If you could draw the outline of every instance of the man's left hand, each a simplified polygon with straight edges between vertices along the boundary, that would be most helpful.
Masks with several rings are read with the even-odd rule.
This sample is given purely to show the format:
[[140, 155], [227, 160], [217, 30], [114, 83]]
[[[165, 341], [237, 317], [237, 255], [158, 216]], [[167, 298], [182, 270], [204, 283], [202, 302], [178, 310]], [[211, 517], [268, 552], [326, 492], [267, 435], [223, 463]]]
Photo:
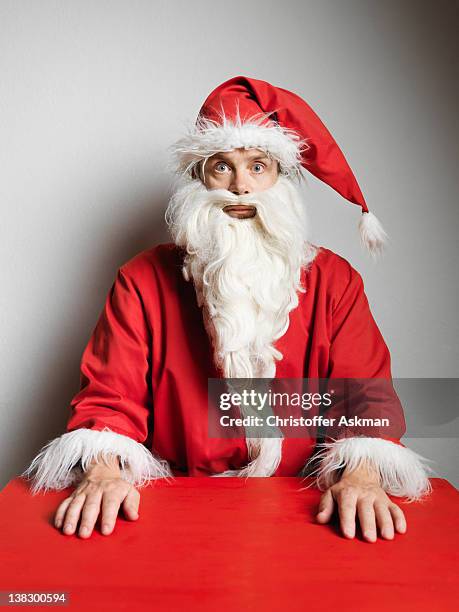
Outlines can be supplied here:
[[338, 510], [341, 529], [345, 537], [352, 539], [355, 535], [356, 527], [356, 513], [358, 518], [363, 536], [368, 542], [375, 542], [377, 538], [377, 527], [382, 538], [390, 540], [394, 538], [394, 530], [403, 535], [407, 530], [406, 520], [403, 512], [396, 504], [391, 501], [380, 485], [379, 474], [372, 468], [365, 466], [350, 472], [344, 471], [340, 480], [322, 495], [317, 516], [317, 521], [322, 524], [330, 522], [336, 504]]

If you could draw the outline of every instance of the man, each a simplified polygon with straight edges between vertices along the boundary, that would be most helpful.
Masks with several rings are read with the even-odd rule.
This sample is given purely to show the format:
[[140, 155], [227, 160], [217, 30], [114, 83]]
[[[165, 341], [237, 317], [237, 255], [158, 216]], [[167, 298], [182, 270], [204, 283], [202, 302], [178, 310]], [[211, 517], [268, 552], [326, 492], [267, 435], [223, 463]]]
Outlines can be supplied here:
[[[195, 126], [173, 147], [174, 163], [179, 179], [165, 215], [174, 241], [141, 252], [120, 268], [81, 361], [81, 389], [71, 401], [72, 411], [65, 434], [45, 445], [23, 475], [35, 474], [34, 491], [77, 486], [56, 511], [55, 524], [67, 534], [75, 533], [80, 518], [79, 536], [89, 537], [100, 514], [104, 535], [113, 531], [120, 505], [130, 520], [138, 518], [139, 488], [153, 479], [183, 474], [217, 476], [297, 476], [316, 461], [316, 483], [324, 491], [316, 520], [326, 524], [338, 508], [343, 535], [354, 538], [357, 517], [365, 538], [373, 543], [379, 534], [388, 540], [407, 529], [403, 511], [389, 499], [388, 494], [418, 499], [431, 490], [424, 459], [398, 442], [404, 430], [387, 439], [356, 435], [350, 429], [317, 445], [316, 438], [253, 437], [220, 439], [209, 437], [207, 385], [209, 378], [245, 379], [264, 378], [391, 379], [390, 354], [370, 311], [360, 275], [346, 260], [329, 250], [310, 243], [304, 205], [298, 184], [303, 166], [362, 209], [361, 238], [372, 254], [380, 251], [386, 234], [375, 216], [369, 212], [355, 178], [336, 142], [311, 108], [300, 97], [262, 81], [237, 76], [217, 87], [205, 101]], [[365, 415], [381, 397], [362, 396], [358, 411]], [[383, 404], [386, 414], [401, 419], [390, 401]]]

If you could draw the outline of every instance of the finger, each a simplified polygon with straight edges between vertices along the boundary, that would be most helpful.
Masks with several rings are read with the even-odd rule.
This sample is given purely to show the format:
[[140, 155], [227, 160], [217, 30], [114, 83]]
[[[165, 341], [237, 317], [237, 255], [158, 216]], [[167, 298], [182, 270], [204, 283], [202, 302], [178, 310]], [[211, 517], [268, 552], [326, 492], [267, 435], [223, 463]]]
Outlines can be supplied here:
[[140, 500], [140, 494], [136, 488], [132, 487], [128, 492], [123, 502], [123, 510], [127, 518], [131, 520], [136, 520], [140, 514], [138, 512]]
[[349, 492], [343, 491], [338, 497], [337, 501], [340, 519], [340, 524], [343, 534], [350, 539], [354, 538], [356, 526], [355, 522], [356, 520], [356, 508], [357, 494], [353, 492]]
[[114, 528], [118, 514], [122, 498], [119, 494], [109, 493], [104, 493], [102, 499], [102, 525], [101, 530], [103, 535], [109, 535]]
[[370, 542], [375, 542], [377, 539], [376, 525], [375, 512], [373, 502], [364, 499], [360, 499], [357, 504], [357, 509], [359, 521], [363, 537]]
[[79, 536], [85, 538], [90, 537], [99, 514], [102, 496], [102, 490], [97, 490], [90, 494], [88, 494], [81, 514], [81, 522], [79, 532]]
[[54, 523], [55, 527], [59, 529], [62, 525], [64, 517], [68, 507], [72, 501], [74, 496], [70, 496], [64, 500], [58, 507], [54, 518]]
[[396, 531], [401, 534], [406, 533], [407, 529], [406, 519], [403, 512], [396, 504], [392, 504], [389, 508], [392, 516]]
[[81, 509], [85, 501], [86, 497], [85, 493], [77, 493], [73, 498], [69, 506], [65, 515], [64, 522], [64, 534], [70, 535], [74, 533], [80, 516]]
[[327, 523], [330, 519], [333, 513], [334, 506], [334, 502], [332, 493], [329, 488], [322, 496], [320, 502], [318, 512], [316, 518], [319, 523]]
[[386, 539], [391, 540], [394, 538], [394, 528], [392, 516], [386, 503], [375, 503], [375, 512], [377, 525], [379, 529], [381, 536]]

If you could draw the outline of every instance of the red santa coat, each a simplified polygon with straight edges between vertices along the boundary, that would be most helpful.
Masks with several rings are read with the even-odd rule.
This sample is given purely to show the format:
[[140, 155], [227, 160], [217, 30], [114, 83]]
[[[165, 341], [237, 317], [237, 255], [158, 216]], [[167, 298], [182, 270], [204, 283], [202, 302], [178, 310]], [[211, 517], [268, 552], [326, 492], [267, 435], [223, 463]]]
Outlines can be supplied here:
[[[168, 462], [176, 474], [187, 473], [191, 476], [209, 475], [243, 467], [249, 460], [245, 439], [213, 439], [208, 437], [208, 379], [220, 376], [213, 363], [211, 345], [203, 323], [202, 310], [198, 307], [193, 283], [184, 281], [181, 271], [183, 252], [173, 244], [163, 244], [142, 252], [121, 267], [108, 295], [101, 315], [82, 357], [81, 368], [81, 391], [71, 400], [72, 413], [67, 426], [67, 432], [80, 428], [101, 429], [105, 426], [142, 443]], [[301, 293], [298, 307], [291, 312], [289, 329], [274, 345], [284, 356], [277, 364], [276, 378], [343, 378], [347, 377], [390, 378], [390, 354], [370, 311], [361, 276], [346, 260], [329, 250], [322, 247], [309, 270], [303, 268], [302, 279], [307, 293]], [[274, 476], [294, 476], [300, 472], [314, 449], [316, 440], [285, 438], [283, 444], [282, 460]]]
[[[185, 281], [182, 274], [183, 251], [171, 242], [145, 250], [120, 267], [81, 359], [81, 383], [79, 392], [71, 400], [71, 414], [64, 434], [48, 443], [34, 459], [23, 475], [35, 474], [33, 494], [42, 489], [61, 489], [76, 483], [89, 461], [100, 454], [118, 454], [124, 477], [139, 486], [152, 479], [166, 475], [208, 476], [244, 467], [249, 461], [245, 438], [216, 439], [208, 436], [208, 379], [221, 377], [213, 362], [211, 343], [205, 330], [193, 283]], [[299, 306], [291, 311], [288, 331], [274, 344], [284, 358], [276, 363], [276, 378], [328, 378], [391, 379], [390, 353], [371, 313], [360, 274], [343, 258], [324, 247], [320, 247], [314, 261], [302, 271], [302, 283], [307, 292], [299, 294]], [[399, 443], [406, 428], [400, 403], [392, 398], [383, 408], [383, 413], [397, 425], [388, 439], [351, 436], [319, 445], [317, 479], [318, 486], [325, 489], [339, 478], [339, 468], [352, 468], [369, 459], [379, 468], [382, 487], [391, 494], [418, 498], [430, 490], [425, 459]], [[287, 438], [283, 440], [282, 459], [274, 476], [298, 476], [316, 446], [315, 438]], [[364, 399], [358, 412], [364, 413], [371, 402]]]

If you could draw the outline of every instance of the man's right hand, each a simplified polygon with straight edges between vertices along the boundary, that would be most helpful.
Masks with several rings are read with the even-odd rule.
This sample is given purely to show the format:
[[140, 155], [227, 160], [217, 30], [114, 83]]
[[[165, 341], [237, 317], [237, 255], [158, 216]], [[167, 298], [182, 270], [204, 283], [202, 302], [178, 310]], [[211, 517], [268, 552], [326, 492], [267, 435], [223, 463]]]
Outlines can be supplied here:
[[122, 506], [125, 516], [131, 520], [137, 520], [140, 497], [139, 491], [131, 484], [122, 478], [117, 458], [112, 458], [106, 463], [95, 460], [91, 463], [82, 480], [71, 495], [62, 502], [57, 509], [54, 522], [57, 529], [63, 528], [63, 533], [67, 535], [74, 534], [81, 515], [81, 523], [77, 534], [83, 538], [89, 538], [100, 513], [101, 515], [101, 530], [103, 535], [110, 535], [113, 531], [120, 506]]

